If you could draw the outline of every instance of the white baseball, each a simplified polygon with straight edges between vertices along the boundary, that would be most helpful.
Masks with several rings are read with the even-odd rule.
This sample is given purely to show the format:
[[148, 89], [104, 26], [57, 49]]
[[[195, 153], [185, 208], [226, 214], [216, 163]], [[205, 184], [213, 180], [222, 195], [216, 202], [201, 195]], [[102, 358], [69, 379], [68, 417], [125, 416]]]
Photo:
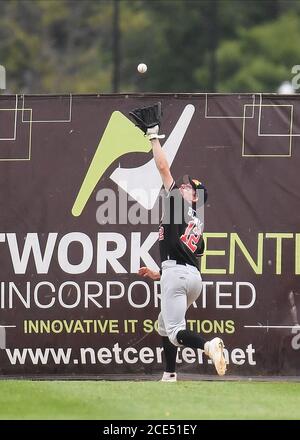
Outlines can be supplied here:
[[145, 73], [147, 70], [147, 65], [143, 63], [140, 63], [137, 67], [138, 72], [141, 73]]

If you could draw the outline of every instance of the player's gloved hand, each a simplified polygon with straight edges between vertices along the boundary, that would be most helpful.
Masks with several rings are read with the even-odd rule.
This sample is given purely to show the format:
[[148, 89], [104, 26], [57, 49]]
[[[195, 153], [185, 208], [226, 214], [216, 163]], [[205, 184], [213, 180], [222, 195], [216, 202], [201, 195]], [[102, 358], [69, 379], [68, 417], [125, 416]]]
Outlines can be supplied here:
[[154, 127], [148, 128], [146, 132], [146, 136], [147, 136], [149, 140], [154, 139], [161, 139], [165, 138], [165, 135], [159, 135], [159, 125], [155, 125]]
[[158, 139], [166, 137], [158, 134], [161, 121], [162, 113], [161, 102], [157, 102], [157, 103], [151, 106], [140, 108], [135, 109], [129, 112], [129, 115], [134, 122], [136, 126], [140, 128], [149, 139]]

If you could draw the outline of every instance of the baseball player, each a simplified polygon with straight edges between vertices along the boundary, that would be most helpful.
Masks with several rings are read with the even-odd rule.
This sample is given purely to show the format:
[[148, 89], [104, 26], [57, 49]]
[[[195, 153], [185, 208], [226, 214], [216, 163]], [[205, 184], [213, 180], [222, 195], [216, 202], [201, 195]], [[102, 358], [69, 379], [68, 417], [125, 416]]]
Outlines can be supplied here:
[[204, 253], [204, 242], [202, 236], [203, 229], [201, 219], [197, 217], [197, 205], [202, 198], [202, 204], [206, 202], [207, 196], [207, 189], [197, 180], [185, 175], [179, 183], [175, 182], [170, 171], [169, 165], [161, 146], [159, 139], [165, 137], [158, 134], [161, 120], [161, 102], [153, 106], [133, 110], [130, 115], [135, 121], [136, 125], [142, 130], [151, 142], [155, 164], [161, 176], [165, 191], [164, 212], [159, 228], [159, 244], [161, 260], [161, 272], [156, 272], [147, 267], [140, 267], [139, 274], [161, 282], [161, 311], [158, 318], [158, 332], [161, 336], [164, 350], [165, 368], [161, 381], [176, 382], [177, 378], [176, 367], [177, 347], [188, 347], [204, 350], [205, 354], [211, 358], [220, 377], [226, 373], [226, 363], [223, 350], [224, 346], [222, 339], [217, 337], [207, 342], [198, 334], [186, 329], [185, 315], [188, 308], [200, 295], [202, 288], [202, 281], [199, 269], [199, 257]]

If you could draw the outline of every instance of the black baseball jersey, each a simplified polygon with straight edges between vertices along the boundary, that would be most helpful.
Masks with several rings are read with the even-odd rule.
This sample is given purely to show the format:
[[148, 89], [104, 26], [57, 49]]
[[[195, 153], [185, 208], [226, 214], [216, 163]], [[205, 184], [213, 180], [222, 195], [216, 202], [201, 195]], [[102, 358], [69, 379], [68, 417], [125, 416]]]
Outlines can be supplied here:
[[199, 268], [199, 257], [203, 255], [205, 248], [204, 240], [202, 235], [203, 231], [203, 224], [197, 216], [196, 212], [192, 205], [187, 202], [182, 196], [177, 185], [174, 181], [164, 200], [164, 212], [159, 227], [159, 242], [161, 262], [168, 260], [175, 260], [180, 264], [189, 264]]

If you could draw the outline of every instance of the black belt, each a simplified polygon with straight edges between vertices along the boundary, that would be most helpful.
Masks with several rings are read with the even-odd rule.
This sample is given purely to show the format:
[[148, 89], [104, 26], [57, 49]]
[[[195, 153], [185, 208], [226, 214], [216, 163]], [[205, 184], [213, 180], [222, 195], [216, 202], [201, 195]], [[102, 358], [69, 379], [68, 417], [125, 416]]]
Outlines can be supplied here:
[[[176, 260], [170, 259], [173, 261], [178, 265], [182, 265], [185, 266], [187, 265], [195, 267], [199, 270], [197, 267], [192, 264], [178, 260]], [[166, 261], [170, 261], [168, 260], [163, 260]]]
[[175, 260], [177, 265], [187, 265], [187, 264], [191, 265], [191, 264], [184, 262], [176, 260]]
[[176, 259], [176, 264], [179, 265], [188, 266], [186, 265], [194, 267], [195, 268], [200, 272], [200, 269], [192, 264], [181, 262], [177, 260]]

